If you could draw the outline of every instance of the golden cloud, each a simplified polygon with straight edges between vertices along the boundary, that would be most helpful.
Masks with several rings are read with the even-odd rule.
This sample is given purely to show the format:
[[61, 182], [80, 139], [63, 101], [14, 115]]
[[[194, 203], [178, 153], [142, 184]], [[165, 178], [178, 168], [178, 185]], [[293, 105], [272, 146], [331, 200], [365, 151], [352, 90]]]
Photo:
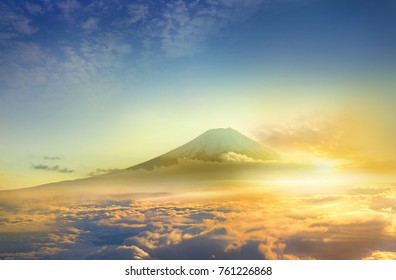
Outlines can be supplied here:
[[356, 169], [387, 172], [396, 170], [396, 147], [394, 144], [396, 140], [395, 124], [387, 118], [373, 110], [352, 107], [347, 110], [338, 112], [331, 116], [326, 116], [318, 114], [314, 115], [304, 115], [292, 121], [271, 125], [264, 125], [256, 130], [257, 137], [262, 143], [271, 147], [281, 152], [299, 154], [311, 155], [322, 158], [341, 160], [339, 166], [346, 169]]
[[396, 260], [396, 252], [377, 251], [376, 251], [375, 251], [368, 257], [364, 258], [364, 260]]
[[[392, 258], [395, 251], [396, 195], [394, 186], [384, 184], [349, 188], [339, 193], [320, 194], [316, 192], [295, 194], [287, 193], [267, 195], [264, 191], [257, 190], [244, 196], [211, 197], [210, 200], [204, 197], [179, 200], [167, 197], [167, 201], [153, 200], [119, 201], [99, 201], [95, 203], [75, 204], [59, 207], [41, 205], [34, 209], [28, 207], [4, 208], [0, 215], [1, 228], [6, 229], [0, 232], [0, 258], [84, 258], [103, 259], [194, 258], [220, 258], [291, 259], [337, 259]], [[27, 231], [15, 230], [15, 223], [19, 228], [28, 227]]]

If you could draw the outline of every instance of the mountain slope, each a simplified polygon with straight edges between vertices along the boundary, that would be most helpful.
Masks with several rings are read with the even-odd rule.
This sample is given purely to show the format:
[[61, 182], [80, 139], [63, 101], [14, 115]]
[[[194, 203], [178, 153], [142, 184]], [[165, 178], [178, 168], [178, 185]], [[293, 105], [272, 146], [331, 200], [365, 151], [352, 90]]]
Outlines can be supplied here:
[[[122, 170], [101, 175], [69, 181], [56, 182], [29, 188], [5, 191], [0, 191], [0, 202], [9, 202], [16, 199], [29, 201], [34, 200], [63, 199], [67, 197], [84, 200], [105, 195], [121, 195], [131, 194], [135, 197], [148, 194], [153, 195], [167, 193], [184, 193], [190, 189], [194, 191], [198, 188], [202, 188], [211, 184], [209, 189], [214, 189], [213, 182], [227, 182], [228, 188], [234, 183], [238, 185], [240, 180], [259, 179], [267, 178], [274, 172], [291, 167], [282, 156], [236, 131], [230, 128], [224, 129], [210, 129], [191, 141], [169, 152], [145, 162]], [[227, 186], [220, 184], [222, 188]]]
[[127, 168], [130, 170], [136, 170], [141, 169], [152, 170], [159, 167], [163, 167], [177, 164], [182, 160], [186, 159], [205, 162], [245, 161], [250, 162], [258, 161], [262, 162], [275, 161], [279, 161], [282, 157], [277, 153], [266, 148], [260, 144], [245, 136], [232, 128], [220, 128], [209, 130], [199, 136], [191, 141], [165, 154], [140, 164]]

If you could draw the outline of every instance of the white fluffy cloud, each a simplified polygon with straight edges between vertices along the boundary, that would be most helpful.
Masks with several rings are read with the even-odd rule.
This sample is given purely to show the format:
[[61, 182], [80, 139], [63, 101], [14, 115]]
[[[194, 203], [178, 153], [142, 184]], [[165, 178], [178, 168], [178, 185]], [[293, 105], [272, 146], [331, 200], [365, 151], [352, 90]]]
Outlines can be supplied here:
[[262, 161], [253, 159], [245, 155], [232, 152], [228, 152], [228, 153], [223, 154], [221, 158], [224, 160], [228, 161], [241, 162], [264, 162]]

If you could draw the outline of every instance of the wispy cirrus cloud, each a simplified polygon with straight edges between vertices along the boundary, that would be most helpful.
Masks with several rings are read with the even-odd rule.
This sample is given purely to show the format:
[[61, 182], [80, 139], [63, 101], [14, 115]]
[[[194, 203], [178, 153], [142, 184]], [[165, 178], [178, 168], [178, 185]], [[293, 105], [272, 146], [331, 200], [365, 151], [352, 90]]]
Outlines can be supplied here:
[[[0, 14], [3, 19], [0, 23], [4, 45], [0, 57], [2, 61], [2, 82], [10, 87], [10, 91], [24, 92], [39, 87], [50, 87], [48, 90], [54, 93], [66, 90], [72, 85], [91, 90], [98, 87], [98, 81], [103, 83], [120, 81], [126, 72], [119, 73], [120, 69], [127, 69], [131, 73], [139, 72], [137, 68], [143, 65], [147, 66], [147, 61], [153, 61], [154, 57], [166, 56], [170, 58], [183, 57], [205, 50], [208, 39], [219, 34], [226, 28], [244, 21], [250, 15], [258, 11], [263, 2], [259, 1], [248, 2], [232, 1], [208, 1], [203, 3], [178, 0], [154, 5], [150, 3], [128, 3], [109, 1], [96, 1], [89, 3], [73, 0], [66, 0], [53, 3], [26, 3], [12, 8], [7, 4], [0, 4]], [[38, 41], [17, 41], [12, 37], [40, 33], [51, 34], [51, 44], [42, 44]], [[72, 32], [73, 36], [70, 40], [60, 39], [63, 37], [67, 38]], [[58, 11], [61, 16], [53, 16], [54, 11]], [[40, 17], [45, 21], [37, 21]]]
[[242, 2], [240, 1], [207, 1], [206, 5], [200, 5], [196, 2], [191, 2], [179, 0], [167, 3], [163, 11], [163, 19], [157, 22], [162, 49], [171, 57], [181, 57], [199, 52], [205, 49], [206, 42], [209, 38], [217, 35], [226, 28], [242, 22], [250, 15], [258, 11], [263, 1]]
[[149, 16], [150, 8], [150, 6], [146, 4], [142, 3], [137, 4], [135, 3], [131, 4], [128, 4], [127, 7], [128, 14], [129, 16], [125, 22], [127, 24], [134, 24], [145, 19]]
[[16, 36], [31, 35], [39, 31], [38, 27], [34, 25], [33, 21], [27, 16], [23, 13], [22, 7], [12, 7], [10, 4], [2, 2], [0, 5], [0, 31], [4, 36], [8, 34], [9, 38]]
[[99, 28], [98, 26], [99, 22], [99, 19], [93, 17], [90, 17], [82, 24], [82, 28], [87, 31], [90, 32], [95, 30]]
[[25, 4], [25, 8], [27, 9], [30, 14], [35, 15], [43, 14], [45, 11], [45, 7], [37, 3], [33, 3], [29, 2]]
[[61, 10], [64, 18], [69, 24], [75, 22], [74, 14], [79, 12], [80, 9], [81, 11], [82, 5], [79, 1], [75, 0], [62, 0], [64, 1], [59, 1], [56, 3], [57, 7]]

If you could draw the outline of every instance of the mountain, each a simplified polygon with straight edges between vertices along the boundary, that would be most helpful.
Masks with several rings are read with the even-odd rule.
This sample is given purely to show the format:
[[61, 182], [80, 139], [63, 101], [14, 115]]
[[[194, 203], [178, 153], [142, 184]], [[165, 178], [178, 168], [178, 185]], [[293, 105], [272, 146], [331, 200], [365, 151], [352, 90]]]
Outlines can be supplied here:
[[273, 173], [291, 167], [281, 155], [265, 147], [235, 130], [230, 128], [219, 128], [209, 130], [187, 143], [162, 155], [137, 165], [118, 171], [86, 178], [52, 183], [23, 189], [4, 191], [0, 191], [0, 202], [9, 202], [18, 199], [29, 201], [33, 200], [49, 201], [66, 201], [66, 197], [70, 197], [84, 201], [105, 195], [132, 195], [136, 197], [143, 195], [153, 195], [170, 193], [182, 194], [189, 191], [195, 192], [200, 188], [213, 190], [217, 188], [226, 189], [237, 183], [239, 189], [243, 180], [259, 180], [267, 178]]
[[199, 136], [191, 141], [167, 153], [145, 162], [128, 168], [130, 170], [136, 170], [140, 169], [153, 170], [157, 168], [169, 166], [177, 164], [182, 160], [191, 160], [205, 162], [228, 162], [232, 161], [239, 162], [263, 162], [278, 161], [282, 159], [280, 155], [231, 128], [220, 128], [209, 130]]

